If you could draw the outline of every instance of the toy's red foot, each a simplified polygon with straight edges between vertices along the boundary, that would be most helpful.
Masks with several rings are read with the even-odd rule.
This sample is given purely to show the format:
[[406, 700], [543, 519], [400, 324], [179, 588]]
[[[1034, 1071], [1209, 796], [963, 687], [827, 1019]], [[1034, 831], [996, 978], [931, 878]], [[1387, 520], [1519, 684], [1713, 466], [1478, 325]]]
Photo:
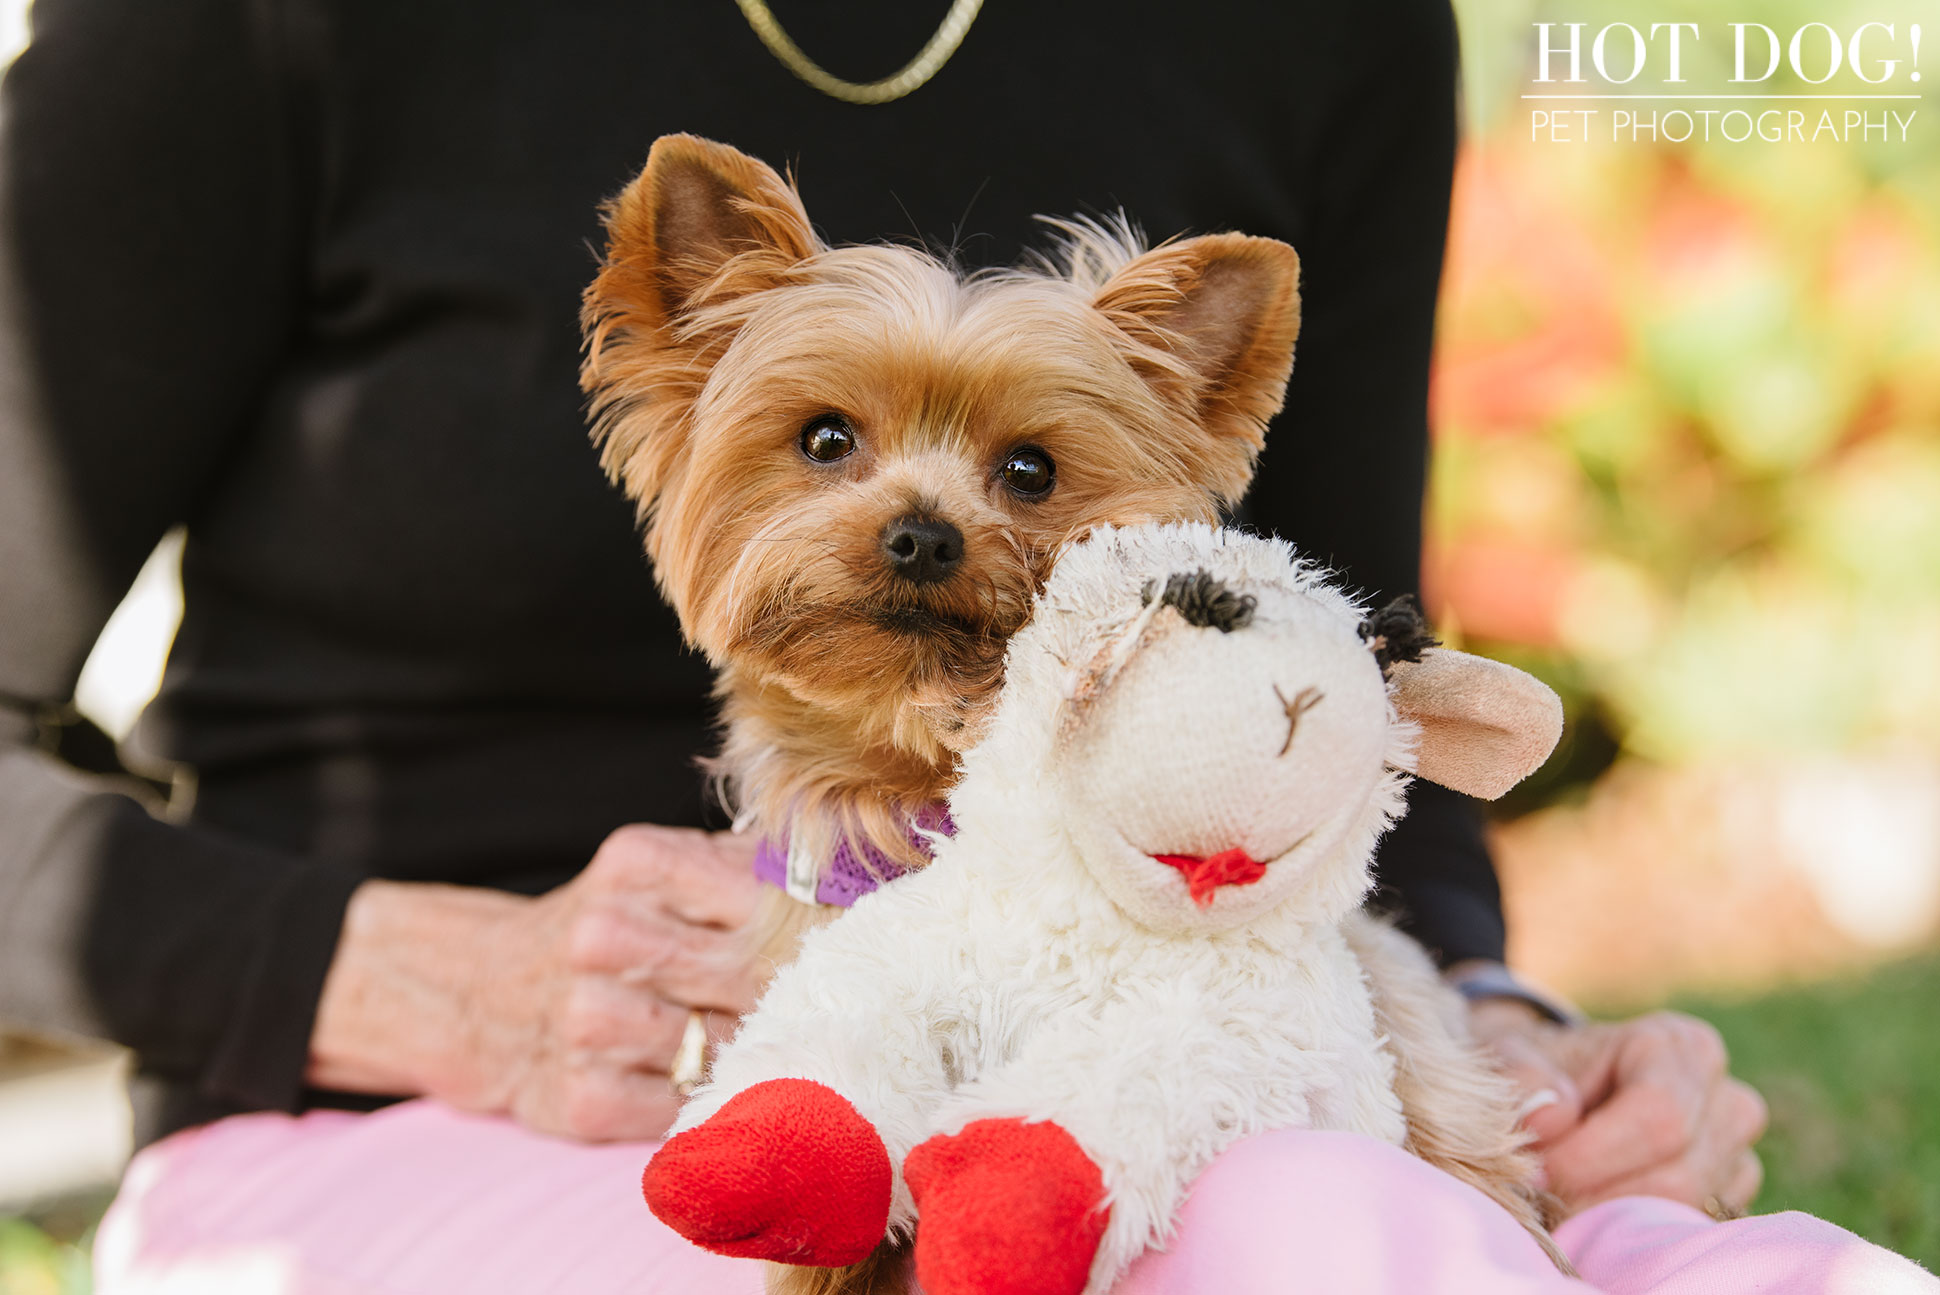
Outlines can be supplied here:
[[798, 1078], [762, 1082], [733, 1097], [707, 1121], [670, 1139], [651, 1159], [642, 1177], [642, 1191], [653, 1214], [696, 1244], [720, 1254], [794, 1264], [832, 1267], [860, 1262], [880, 1243], [886, 1227], [892, 1187], [892, 1166], [881, 1138], [848, 1101], [826, 1086]]
[[1069, 1133], [1054, 1123], [995, 1119], [972, 1122], [956, 1135], [935, 1136], [911, 1151], [903, 1170], [919, 1210], [915, 1255], [918, 1279], [927, 1295], [1079, 1295], [1108, 1221], [1102, 1174]]

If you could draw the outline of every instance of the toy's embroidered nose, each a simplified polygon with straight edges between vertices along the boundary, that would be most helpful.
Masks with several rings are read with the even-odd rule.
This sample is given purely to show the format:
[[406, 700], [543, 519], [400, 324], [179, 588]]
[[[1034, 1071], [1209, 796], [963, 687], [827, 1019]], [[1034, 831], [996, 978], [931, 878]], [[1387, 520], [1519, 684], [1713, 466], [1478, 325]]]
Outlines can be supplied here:
[[1204, 858], [1185, 855], [1153, 855], [1157, 861], [1180, 870], [1185, 876], [1193, 902], [1202, 907], [1209, 905], [1218, 889], [1226, 885], [1250, 885], [1265, 876], [1266, 864], [1251, 858], [1242, 848], [1232, 848]]

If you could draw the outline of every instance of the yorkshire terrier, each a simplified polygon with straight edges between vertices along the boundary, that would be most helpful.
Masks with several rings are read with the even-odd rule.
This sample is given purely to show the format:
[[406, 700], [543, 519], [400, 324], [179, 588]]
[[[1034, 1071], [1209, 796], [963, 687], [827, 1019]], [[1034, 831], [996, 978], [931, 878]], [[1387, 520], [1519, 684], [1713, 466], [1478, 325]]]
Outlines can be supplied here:
[[1067, 222], [1057, 247], [1033, 268], [963, 275], [932, 255], [904, 246], [827, 247], [817, 238], [795, 188], [764, 163], [719, 143], [679, 134], [658, 140], [641, 175], [606, 209], [607, 255], [585, 298], [583, 385], [591, 396], [603, 466], [639, 505], [657, 577], [688, 637], [715, 665], [727, 737], [713, 768], [742, 827], [813, 862], [848, 846], [893, 868], [922, 865], [924, 815], [934, 815], [1000, 681], [1002, 657], [1059, 547], [1101, 523], [1209, 519], [1243, 493], [1288, 379], [1299, 321], [1298, 258], [1285, 243], [1230, 233], [1193, 238], [1142, 251], [1128, 226]]
[[[1270, 239], [1221, 232], [1144, 248], [1128, 223], [1055, 222], [1057, 237], [1034, 263], [1020, 269], [961, 273], [944, 260], [904, 245], [828, 247], [817, 237], [794, 186], [767, 165], [732, 148], [685, 134], [658, 139], [642, 172], [605, 210], [606, 257], [584, 300], [584, 387], [591, 397], [601, 464], [637, 503], [659, 583], [691, 641], [716, 667], [726, 740], [712, 768], [739, 825], [787, 856], [781, 880], [800, 899], [828, 898], [824, 866], [844, 853], [877, 879], [926, 862], [924, 829], [936, 827], [959, 753], [975, 741], [1000, 683], [1006, 641], [1021, 628], [1059, 547], [1099, 525], [1212, 519], [1246, 490], [1268, 423], [1281, 406], [1300, 323], [1299, 262], [1293, 248]], [[1408, 1103], [1413, 1150], [1513, 1205], [1514, 1147], [1479, 1146], [1464, 1136], [1458, 1095], [1418, 1085]], [[771, 1269], [771, 1290], [828, 1295], [902, 1292], [906, 1251], [887, 1243], [866, 1263], [847, 1270]], [[799, 932], [841, 910], [775, 893], [766, 927], [770, 952], [785, 960]], [[1433, 1052], [1408, 1038], [1412, 1009], [1374, 986], [1399, 1051], [1419, 1059], [1402, 1070], [1433, 1075]]]

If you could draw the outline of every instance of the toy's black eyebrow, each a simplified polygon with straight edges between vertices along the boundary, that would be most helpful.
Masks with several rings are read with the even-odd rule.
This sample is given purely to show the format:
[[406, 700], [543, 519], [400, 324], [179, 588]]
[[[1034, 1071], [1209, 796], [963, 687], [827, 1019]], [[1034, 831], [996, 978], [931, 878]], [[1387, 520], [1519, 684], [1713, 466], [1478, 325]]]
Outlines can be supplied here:
[[1384, 676], [1396, 662], [1418, 662], [1426, 649], [1440, 645], [1430, 632], [1418, 604], [1412, 595], [1403, 595], [1367, 615], [1358, 628], [1360, 638], [1369, 645]]
[[1191, 573], [1175, 573], [1169, 576], [1161, 591], [1156, 580], [1148, 581], [1142, 589], [1142, 603], [1149, 606], [1156, 594], [1161, 605], [1174, 607], [1188, 624], [1199, 627], [1213, 627], [1226, 634], [1250, 624], [1257, 606], [1257, 599], [1251, 594], [1238, 594], [1203, 568]]

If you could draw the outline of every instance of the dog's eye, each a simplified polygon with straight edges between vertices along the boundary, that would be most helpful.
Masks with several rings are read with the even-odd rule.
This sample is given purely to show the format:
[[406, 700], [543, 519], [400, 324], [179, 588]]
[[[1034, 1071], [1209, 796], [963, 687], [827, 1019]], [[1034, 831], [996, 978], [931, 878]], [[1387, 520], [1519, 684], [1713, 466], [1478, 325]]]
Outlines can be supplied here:
[[1005, 484], [1015, 493], [1025, 496], [1041, 496], [1050, 490], [1054, 482], [1055, 467], [1050, 455], [1035, 447], [1028, 446], [1013, 451], [1003, 463], [1000, 473]]
[[812, 460], [825, 463], [839, 460], [850, 454], [856, 446], [854, 432], [842, 418], [832, 415], [822, 415], [810, 421], [803, 429], [800, 440], [801, 451]]

